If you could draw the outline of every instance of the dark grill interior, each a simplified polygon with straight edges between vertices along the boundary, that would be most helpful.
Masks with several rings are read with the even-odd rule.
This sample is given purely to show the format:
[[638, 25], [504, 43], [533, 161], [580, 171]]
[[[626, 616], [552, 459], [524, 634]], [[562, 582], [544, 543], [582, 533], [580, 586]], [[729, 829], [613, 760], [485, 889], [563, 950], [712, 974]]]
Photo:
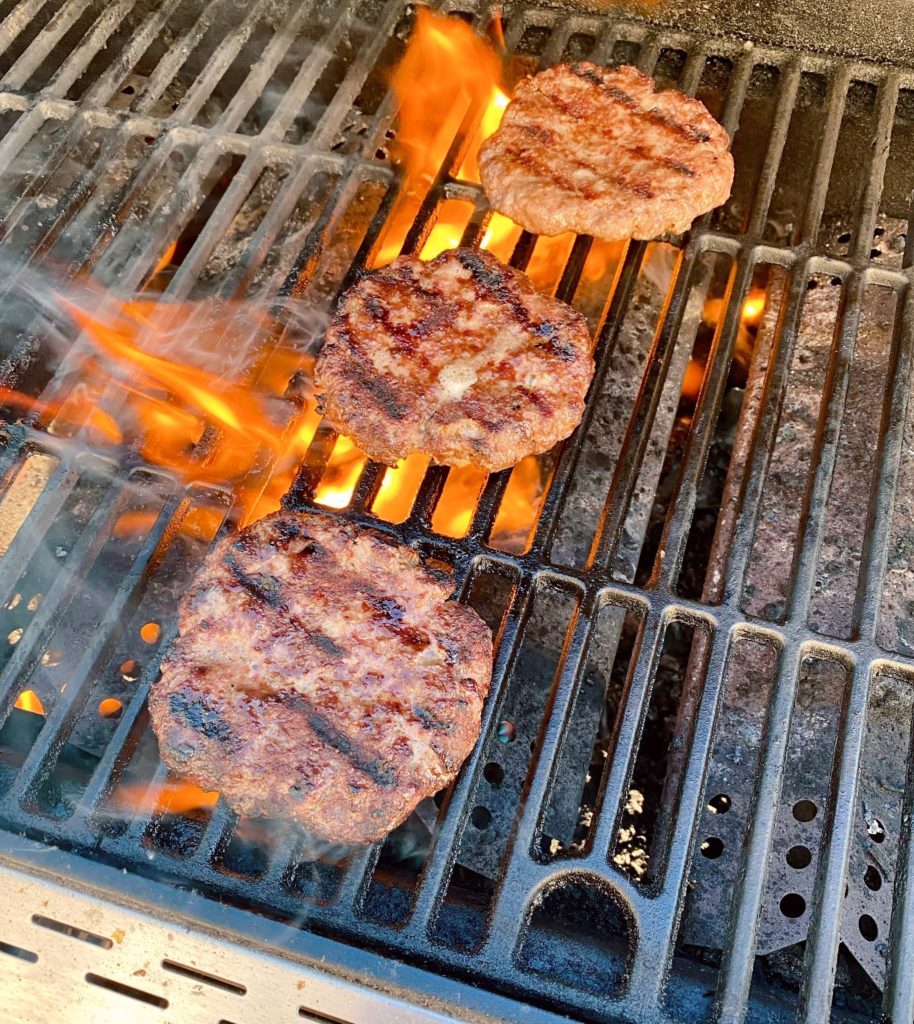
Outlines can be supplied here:
[[[281, 821], [239, 819], [222, 803], [188, 796], [160, 765], [144, 702], [175, 629], [175, 604], [215, 535], [276, 507], [298, 461], [255, 443], [243, 475], [219, 476], [225, 436], [213, 422], [183, 455], [195, 469], [183, 479], [163, 468], [142, 437], [114, 444], [62, 414], [79, 398], [86, 338], [35, 294], [34, 267], [175, 304], [249, 300], [273, 319], [219, 322], [222, 369], [267, 394], [278, 433], [305, 426], [310, 355], [334, 296], [381, 253], [401, 195], [389, 70], [404, 52], [413, 12], [401, 3], [43, 2], [0, 3], [0, 238], [4, 244], [0, 535], [0, 822], [5, 830], [128, 870], [160, 881], [162, 907], [175, 886], [589, 1021], [906, 1021], [914, 1019], [909, 896], [914, 632], [914, 409], [911, 405], [910, 217], [914, 185], [914, 71], [656, 28], [642, 21], [516, 4], [505, 10], [505, 38], [515, 74], [570, 58], [632, 64], [703, 100], [731, 133], [737, 173], [731, 200], [679, 239], [611, 246], [583, 238], [554, 244], [517, 232], [503, 256], [586, 314], [597, 339], [597, 374], [582, 427], [552, 454], [476, 483], [440, 468], [389, 478], [379, 466], [345, 463], [335, 434], [314, 422], [286, 502], [378, 525], [453, 571], [458, 590], [498, 632], [495, 672], [479, 745], [452, 790], [428, 801], [384, 843], [364, 851], [324, 848]], [[480, 111], [470, 111], [406, 231], [404, 249], [424, 253], [438, 223], [456, 219], [463, 244], [482, 244], [491, 218], [480, 188], [457, 173]], [[493, 12], [465, 6], [453, 10], [485, 31]], [[118, 417], [118, 394], [90, 392], [90, 403]], [[30, 951], [0, 944], [20, 964]]]

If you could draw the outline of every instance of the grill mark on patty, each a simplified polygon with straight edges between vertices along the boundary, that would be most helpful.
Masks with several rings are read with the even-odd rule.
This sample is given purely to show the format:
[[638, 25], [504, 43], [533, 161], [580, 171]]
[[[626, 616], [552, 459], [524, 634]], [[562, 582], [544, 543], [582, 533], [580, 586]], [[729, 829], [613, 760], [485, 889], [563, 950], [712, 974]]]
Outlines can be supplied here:
[[444, 721], [428, 708], [417, 706], [412, 709], [414, 715], [425, 730], [450, 734], [453, 730], [452, 724]]
[[711, 137], [708, 133], [687, 122], [682, 122], [670, 117], [655, 107], [644, 110], [637, 99], [617, 86], [607, 84], [598, 72], [580, 63], [576, 63], [570, 66], [572, 72], [578, 77], [593, 84], [618, 104], [624, 106], [635, 116], [643, 120], [649, 120], [668, 129], [692, 142], [709, 142]]
[[546, 320], [533, 321], [523, 302], [519, 300], [508, 284], [503, 274], [488, 267], [476, 250], [462, 249], [457, 252], [457, 257], [461, 264], [471, 275], [477, 295], [482, 295], [510, 310], [514, 319], [521, 328], [542, 338], [549, 349], [564, 362], [573, 361], [576, 355], [570, 345], [562, 339], [560, 332], [556, 325]]
[[[510, 146], [506, 154], [514, 159], [521, 167], [529, 167], [542, 177], [553, 181], [567, 191], [572, 192], [589, 201], [598, 199], [605, 194], [605, 188], [595, 188], [590, 185], [583, 185], [564, 174], [555, 167], [538, 160], [529, 151]], [[629, 178], [617, 173], [605, 181], [643, 199], [653, 199], [655, 194], [649, 183]], [[564, 153], [562, 159], [563, 165], [592, 174], [596, 180], [595, 184], [602, 187], [606, 171], [585, 160]]]
[[381, 788], [394, 788], [398, 783], [398, 777], [393, 767], [384, 764], [379, 757], [374, 757], [333, 724], [309, 699], [295, 691], [283, 690], [276, 694], [277, 702], [302, 713], [310, 729], [320, 742], [336, 751], [354, 768]]
[[379, 325], [391, 335], [395, 341], [392, 351], [409, 359], [415, 359], [424, 369], [428, 369], [430, 362], [426, 355], [422, 352], [417, 343], [421, 339], [427, 337], [435, 328], [440, 316], [433, 307], [429, 316], [425, 318], [421, 317], [408, 323], [393, 321], [387, 307], [378, 296], [369, 293], [363, 297], [363, 307], [368, 315], [369, 320]]
[[233, 552], [229, 551], [223, 558], [233, 578], [250, 596], [274, 609], [281, 614], [285, 624], [295, 629], [297, 635], [330, 656], [338, 658], [345, 654], [344, 649], [322, 631], [310, 628], [296, 616], [291, 611], [283, 599], [281, 583], [273, 577], [266, 574], [255, 574], [249, 573], [239, 566]]
[[[606, 128], [593, 117], [582, 116], [573, 106], [555, 92], [542, 94], [544, 98], [558, 110], [589, 131], [598, 130], [604, 139], [611, 142], [627, 152], [653, 164], [667, 167], [687, 177], [695, 177], [695, 171], [685, 163], [674, 158], [652, 152], [643, 143], [633, 146], [619, 142], [614, 130]], [[630, 180], [621, 175], [616, 175], [608, 180], [622, 188], [647, 198], [653, 198], [654, 194], [650, 186], [640, 182]], [[588, 162], [564, 154], [565, 162], [573, 161], [575, 166], [592, 172], [600, 179], [606, 172]], [[531, 135], [540, 136], [534, 125], [529, 127]], [[550, 138], [554, 138], [553, 133], [543, 130]], [[527, 131], [528, 125], [518, 125]], [[545, 143], [547, 139], [540, 138]]]
[[222, 744], [234, 747], [234, 738], [231, 728], [220, 712], [209, 704], [205, 696], [189, 687], [185, 687], [169, 695], [168, 702], [169, 710], [174, 717], [183, 721], [186, 726], [208, 738], [213, 739]]
[[363, 607], [371, 613], [371, 619], [387, 632], [395, 636], [406, 646], [418, 650], [428, 647], [431, 642], [428, 633], [414, 628], [403, 621], [406, 610], [392, 598], [373, 594], [366, 594], [363, 599]]

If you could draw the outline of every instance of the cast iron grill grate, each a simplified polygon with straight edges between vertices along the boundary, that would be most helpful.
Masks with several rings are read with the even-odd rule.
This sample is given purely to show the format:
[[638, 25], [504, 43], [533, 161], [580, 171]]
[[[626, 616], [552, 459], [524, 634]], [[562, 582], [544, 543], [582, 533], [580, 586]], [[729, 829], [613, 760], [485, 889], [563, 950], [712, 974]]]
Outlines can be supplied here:
[[[221, 802], [184, 807], [144, 796], [170, 784], [148, 730], [144, 699], [174, 630], [174, 603], [216, 531], [231, 529], [244, 513], [236, 490], [218, 480], [183, 484], [133, 450], [51, 443], [38, 411], [10, 405], [1, 455], [4, 519], [25, 524], [1, 537], [0, 816], [4, 829], [145, 875], [556, 1010], [596, 1020], [912, 1020], [914, 985], [905, 970], [911, 915], [908, 895], [914, 574], [910, 562], [912, 443], [909, 213], [914, 183], [914, 72], [668, 31], [630, 20], [519, 5], [505, 12], [506, 47], [522, 71], [568, 58], [633, 64], [703, 99], [731, 132], [737, 172], [732, 199], [683, 238], [615, 247], [514, 236], [505, 256], [586, 314], [597, 338], [597, 374], [582, 428], [546, 459], [478, 482], [465, 532], [441, 525], [453, 478], [440, 468], [416, 477], [404, 514], [384, 513], [385, 469], [361, 464], [343, 514], [387, 530], [453, 570], [459, 591], [497, 630], [498, 650], [482, 739], [452, 791], [426, 804], [387, 842], [364, 852], [319, 849], [297, 830], [271, 821], [238, 820]], [[146, 290], [178, 304], [215, 295], [282, 307], [290, 296], [321, 308], [382, 251], [400, 184], [387, 153], [396, 113], [385, 74], [404, 49], [412, 14], [403, 4], [24, 3], [0, 23], [0, 234], [4, 246], [29, 262], [91, 274], [120, 294]], [[75, 389], [81, 338], [59, 363], [13, 274], [2, 284], [10, 323], [3, 346], [3, 385], [57, 408]], [[463, 244], [481, 244], [492, 221], [479, 187], [456, 172], [480, 111], [469, 113], [413, 218], [403, 248], [422, 253], [454, 213]], [[286, 503], [326, 509], [341, 449], [333, 432], [317, 428]], [[269, 451], [247, 473], [245, 487], [275, 504]], [[282, 415], [293, 430], [302, 413], [291, 368]], [[499, 518], [518, 492], [534, 510], [520, 526]], [[192, 453], [203, 467], [220, 451], [214, 425]], [[283, 341], [271, 336], [257, 349], [267, 368]], [[484, 28], [490, 10], [453, 8]], [[22, 706], [23, 690], [41, 703], [42, 717]]]

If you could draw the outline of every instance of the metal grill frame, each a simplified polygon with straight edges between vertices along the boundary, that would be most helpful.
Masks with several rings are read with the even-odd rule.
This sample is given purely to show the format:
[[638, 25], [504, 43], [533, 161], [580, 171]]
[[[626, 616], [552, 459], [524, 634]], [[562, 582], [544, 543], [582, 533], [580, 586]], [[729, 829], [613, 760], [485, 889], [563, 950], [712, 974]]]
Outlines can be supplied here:
[[[574, 594], [580, 605], [563, 653], [551, 705], [482, 949], [464, 954], [431, 941], [429, 935], [469, 813], [469, 796], [482, 769], [479, 745], [463, 770], [428, 856], [408, 924], [379, 938], [358, 912], [380, 848], [374, 847], [353, 860], [330, 907], [308, 909], [311, 925], [351, 943], [377, 944], [395, 958], [433, 963], [447, 974], [600, 1020], [676, 1021], [665, 1001], [727, 654], [734, 635], [759, 636], [780, 649], [779, 666], [755, 804], [714, 1011], [717, 1020], [741, 1020], [747, 1011], [757, 929], [799, 664], [809, 651], [843, 661], [851, 675], [829, 812], [830, 826], [817, 881], [799, 1017], [810, 1024], [829, 1019], [870, 681], [887, 660], [912, 671], [914, 659], [887, 654], [876, 644], [876, 625], [912, 365], [911, 243], [900, 271], [874, 267], [868, 258], [899, 89], [914, 87], [914, 71], [772, 49], [581, 14], [523, 7], [509, 20], [508, 49], [534, 21], [552, 30], [541, 62], [555, 63], [572, 33], [586, 30], [599, 38], [595, 59], [608, 58], [617, 37], [640, 43], [639, 65], [649, 73], [665, 46], [688, 54], [680, 88], [694, 92], [707, 56], [726, 55], [734, 64], [722, 123], [734, 133], [754, 65], [769, 62], [780, 69], [777, 111], [747, 231], [739, 237], [717, 234], [705, 219], [694, 227], [642, 388], [590, 567], [579, 570], [549, 565], [548, 552], [588, 420], [563, 447], [530, 547], [522, 556], [492, 550], [487, 541], [509, 474], [489, 477], [467, 537], [453, 542], [431, 531], [431, 514], [447, 475], [435, 468], [424, 479], [408, 522], [394, 528], [369, 514], [383, 469], [368, 465], [345, 514], [453, 564], [459, 592], [465, 596], [482, 571], [509, 576], [516, 585], [500, 638], [483, 731], [492, 729], [539, 582], [551, 582]], [[598, 820], [590, 854], [573, 862], [540, 864], [529, 855], [587, 653], [595, 610], [607, 600], [644, 611], [640, 658], [631, 677], [601, 806], [612, 811], [623, 804], [665, 626], [671, 619], [707, 623], [712, 640], [662, 879], [647, 894], [608, 864], [618, 820], [609, 812]], [[323, 166], [342, 172], [325, 219], [343, 206], [355, 182], [369, 175], [389, 188], [343, 287], [368, 260], [397, 194], [390, 169], [367, 158], [396, 113], [388, 99], [361, 154], [344, 158], [329, 151], [328, 142], [404, 8], [393, 0], [373, 40], [306, 146], [283, 143], [283, 122], [320, 71], [315, 59], [269, 127], [256, 138], [236, 132], [243, 104], [231, 105], [213, 129], [195, 127], [190, 118], [230, 56], [233, 37], [168, 126], [145, 114], [121, 115], [102, 107], [103, 81], [78, 104], [61, 98], [106, 36], [105, 19], [39, 96], [18, 94], [51, 36], [47, 32], [28, 48], [0, 93], [0, 104], [24, 113], [0, 145], [0, 164], [5, 166], [43, 118], [91, 118], [115, 131], [146, 131], [163, 140], [179, 135], [199, 142], [201, 164], [228, 145], [245, 157], [238, 190], [253, 182], [262, 155], [286, 159], [304, 176]], [[830, 368], [826, 407], [786, 623], [750, 622], [735, 606], [746, 570], [759, 500], [809, 274], [837, 275], [845, 281], [845, 309]], [[862, 293], [869, 282], [896, 289], [901, 305], [879, 452], [878, 490], [872, 496], [858, 612], [859, 640], [826, 639], [806, 626], [829, 486], [834, 466]], [[674, 590], [737, 331], [740, 306], [759, 262], [782, 266], [790, 281], [757, 434], [719, 606], [681, 599]], [[698, 255], [711, 250], [732, 256], [736, 269], [729, 308], [715, 342], [665, 536], [662, 569], [648, 589], [608, 580], [606, 567], [635, 485]], [[630, 918], [637, 945], [622, 994], [594, 996], [541, 977], [523, 977], [511, 959], [526, 926], [532, 895], [570, 874], [597, 876], [611, 886]], [[853, 79], [877, 85], [877, 127], [868, 183], [858, 210], [854, 249], [846, 259], [827, 259], [815, 247], [847, 89]], [[761, 238], [802, 70], [827, 76], [829, 114], [797, 248], [763, 245]], [[90, 813], [62, 824], [38, 822], [21, 805], [57, 752], [79, 698], [76, 686], [51, 713], [12, 790], [0, 797], [0, 816], [10, 826], [80, 850], [98, 845]], [[296, 916], [302, 907], [280, 884], [295, 841], [291, 833], [255, 886], [215, 871], [209, 860], [231, 824], [231, 813], [220, 803], [195, 854], [175, 874], [244, 904]], [[4, 837], [4, 864], [64, 877], [72, 872], [92, 885], [173, 913], [176, 892], [19, 839]], [[904, 836], [884, 1012], [891, 1021], [914, 1019], [914, 979], [904, 966], [914, 943], [914, 894], [909, 887], [914, 845]], [[110, 517], [107, 503], [97, 511], [42, 612], [46, 624], [17, 655], [16, 667], [26, 666], [106, 534]], [[89, 668], [103, 655], [108, 635], [135, 600], [181, 498], [178, 494], [165, 505], [84, 664]], [[480, 241], [486, 208], [481, 192], [442, 173], [429, 191], [404, 248], [419, 251], [444, 198], [466, 198], [477, 208], [464, 242]], [[377, 985], [387, 962], [300, 931], [289, 943], [303, 959], [323, 959], [340, 973], [368, 970]], [[597, 381], [605, 373], [613, 338], [638, 272], [645, 245], [629, 246], [597, 345]], [[86, 808], [103, 799], [124, 741], [141, 714], [155, 665], [149, 666], [86, 793]], [[336, 437], [321, 430], [286, 504], [308, 509]], [[189, 898], [191, 920], [256, 937], [260, 917]], [[140, 815], [123, 836], [101, 840], [104, 860], [134, 865], [148, 819]], [[12, 427], [0, 466], [4, 477], [42, 437], [27, 425]], [[140, 285], [162, 239], [152, 233], [117, 281], [125, 290]], [[399, 967], [420, 992], [441, 991], [459, 1005], [471, 990]], [[65, 493], [68, 467], [63, 466], [32, 514], [51, 518]], [[557, 293], [573, 296], [589, 244], [578, 239]], [[545, 1012], [483, 1001], [482, 1012], [548, 1020]], [[525, 233], [515, 248], [511, 265], [525, 267], [535, 241]], [[27, 553], [21, 546], [3, 564], [4, 580], [13, 580]], [[14, 671], [0, 679], [4, 714], [14, 698]], [[179, 299], [192, 284], [192, 263], [169, 293]], [[292, 279], [314, 254], [305, 251], [287, 276]], [[443, 166], [456, 166], [464, 132]], [[66, 387], [67, 363], [51, 386]], [[155, 30], [152, 16], [136, 45]], [[63, 7], [75, 17], [80, 5], [72, 0]]]

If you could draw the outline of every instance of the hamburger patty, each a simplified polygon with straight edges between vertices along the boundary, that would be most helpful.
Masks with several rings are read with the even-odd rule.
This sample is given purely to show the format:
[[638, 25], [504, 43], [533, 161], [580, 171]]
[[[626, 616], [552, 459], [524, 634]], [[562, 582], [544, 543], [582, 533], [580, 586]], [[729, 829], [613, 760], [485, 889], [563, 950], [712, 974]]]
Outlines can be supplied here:
[[566, 304], [538, 293], [527, 278], [484, 251], [462, 248], [444, 252], [428, 263], [407, 255], [366, 276], [342, 297], [314, 371], [327, 421], [375, 460], [389, 465], [417, 450], [428, 454], [434, 461], [454, 466], [472, 464], [491, 471], [507, 468], [526, 456], [547, 450], [571, 433], [583, 414], [585, 396], [594, 370], [585, 319]]
[[179, 633], [149, 698], [150, 714], [164, 763], [208, 789], [218, 789], [232, 808], [244, 815], [294, 818], [318, 837], [340, 843], [373, 843], [401, 823], [420, 801], [451, 782], [479, 736], [481, 712], [491, 678], [492, 644], [490, 631], [475, 611], [448, 598], [452, 587], [423, 566], [414, 550], [391, 543], [379, 533], [322, 516], [278, 512], [223, 540], [214, 548], [180, 605]]
[[497, 131], [482, 146], [479, 157], [481, 180], [493, 207], [533, 233], [551, 235], [571, 230], [609, 240], [629, 238], [649, 239], [667, 232], [683, 232], [695, 217], [723, 203], [730, 194], [734, 170], [727, 134], [699, 101], [674, 90], [655, 92], [653, 80], [632, 66], [607, 69], [585, 62], [554, 67], [521, 81]]

